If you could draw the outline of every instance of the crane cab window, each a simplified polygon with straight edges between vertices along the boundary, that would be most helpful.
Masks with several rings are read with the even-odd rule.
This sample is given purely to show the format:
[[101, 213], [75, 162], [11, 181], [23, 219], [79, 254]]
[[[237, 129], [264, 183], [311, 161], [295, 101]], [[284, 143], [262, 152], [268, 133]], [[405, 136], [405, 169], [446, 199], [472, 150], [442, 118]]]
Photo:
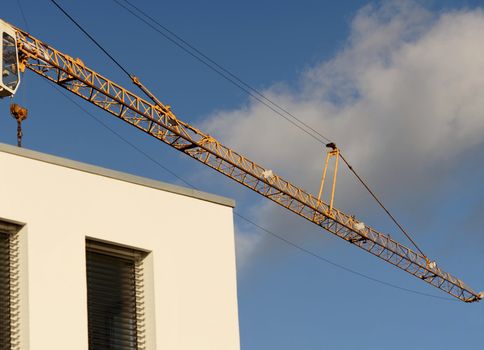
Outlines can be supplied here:
[[14, 38], [9, 34], [4, 32], [3, 37], [2, 44], [3, 42], [2, 79], [3, 85], [12, 91], [15, 90], [19, 81], [19, 75], [17, 61], [17, 50]]

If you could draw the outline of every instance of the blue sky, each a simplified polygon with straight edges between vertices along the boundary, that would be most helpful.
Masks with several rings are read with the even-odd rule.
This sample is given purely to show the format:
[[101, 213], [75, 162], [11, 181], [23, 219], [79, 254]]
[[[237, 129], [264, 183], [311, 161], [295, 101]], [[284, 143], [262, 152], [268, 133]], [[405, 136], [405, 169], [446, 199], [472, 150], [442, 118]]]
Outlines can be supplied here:
[[[484, 290], [484, 231], [481, 224], [484, 211], [484, 84], [483, 9], [478, 1], [367, 2], [361, 1], [210, 1], [161, 2], [140, 0], [138, 6], [232, 72], [337, 142], [374, 189], [394, 211], [429, 256], [478, 291]], [[482, 348], [484, 344], [484, 303], [467, 304], [406, 292], [348, 273], [296, 249], [237, 219], [238, 281], [241, 349], [335, 349]], [[128, 70], [136, 74], [164, 102], [171, 105], [176, 115], [221, 139], [224, 143], [315, 193], [321, 173], [323, 149], [316, 143], [124, 11], [113, 0], [61, 2]], [[187, 158], [80, 101], [81, 106], [152, 157], [199, 188], [237, 199], [237, 211], [268, 229], [322, 257], [388, 283], [443, 298], [447, 295], [311, 226]], [[29, 119], [25, 123], [25, 147], [168, 182], [182, 183], [108, 131], [47, 83], [28, 71], [14, 100], [30, 109]], [[3, 19], [27, 30], [37, 37], [69, 55], [81, 58], [89, 67], [129, 88], [132, 83], [47, 0], [22, 2], [27, 25], [15, 0], [4, 4]], [[342, 169], [336, 196], [336, 205], [407, 244], [361, 188]], [[15, 124], [8, 114], [8, 99], [0, 101], [0, 142], [15, 144]]]

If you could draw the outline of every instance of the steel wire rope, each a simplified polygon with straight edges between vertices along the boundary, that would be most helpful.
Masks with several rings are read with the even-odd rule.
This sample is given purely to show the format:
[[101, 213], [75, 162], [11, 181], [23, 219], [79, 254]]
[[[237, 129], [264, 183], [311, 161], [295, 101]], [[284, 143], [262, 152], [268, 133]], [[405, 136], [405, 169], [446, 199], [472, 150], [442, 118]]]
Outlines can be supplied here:
[[[133, 75], [117, 60], [90, 34], [71, 16], [54, 0], [50, 1], [64, 14], [105, 54], [131, 79], [133, 78]], [[296, 123], [278, 111], [260, 98], [253, 94], [249, 90], [245, 88], [241, 85], [233, 81], [228, 77], [222, 73], [218, 73], [225, 78], [244, 91], [252, 97], [285, 119], [290, 123], [319, 142], [323, 144], [325, 143], [318, 138], [318, 137], [312, 134]], [[167, 39], [171, 41], [175, 44], [179, 46], [183, 49], [184, 48], [173, 40], [167, 37]], [[200, 59], [196, 56], [188, 51], [187, 52], [195, 58]], [[200, 60], [202, 63], [204, 61]]]
[[397, 220], [394, 216], [383, 204], [362, 178], [354, 169], [349, 163], [344, 156], [340, 152], [340, 156], [349, 169], [356, 177], [359, 181], [376, 201], [380, 206], [388, 215], [391, 219], [404, 234], [409, 240], [424, 257], [428, 263], [430, 262], [427, 257], [403, 227]]
[[127, 76], [131, 78], [132, 76], [112, 55], [93, 37], [66, 11], [54, 0], [50, 0], [66, 17], [70, 19], [70, 21], [74, 23], [90, 40], [119, 67]]
[[[144, 11], [127, 0], [123, 0], [137, 11], [171, 35], [196, 53], [202, 57], [202, 58], [196, 55], [178, 42], [155, 27], [147, 21], [128, 8], [117, 0], [112, 0], [116, 3], [144, 23], [187, 53], [233, 84], [238, 87], [264, 105], [290, 122], [292, 122], [279, 112], [281, 111], [295, 120], [315, 134], [313, 135], [303, 128], [296, 125], [301, 130], [313, 137], [320, 143], [331, 142], [331, 140], [296, 116], [267, 97], [257, 89], [252, 86], [224, 67], [209, 57], [198, 49], [165, 26], [160, 23], [155, 19]], [[314, 136], [316, 135], [321, 137], [324, 141]], [[266, 101], [270, 106], [259, 99]], [[272, 107], [277, 108], [279, 111], [273, 109]], [[257, 96], [259, 97], [254, 96], [252, 92]]]
[[[181, 44], [162, 31], [157, 28], [121, 3], [119, 0], [112, 0], [117, 4], [177, 46], [221, 76], [253, 97], [279, 115], [319, 142], [326, 146], [329, 144], [334, 143], [328, 138], [296, 116], [267, 97], [258, 90], [218, 63], [161, 23], [137, 6], [133, 4], [128, 0], [122, 0], [134, 9], [181, 42]], [[355, 170], [350, 164], [340, 151], [340, 155], [342, 159], [351, 172], [355, 175], [357, 179], [364, 187], [396, 225], [399, 229], [423, 256], [427, 258], [423, 252], [395, 217], [386, 207], [369, 186]], [[311, 133], [296, 124], [283, 115], [280, 111], [292, 118], [311, 131]], [[251, 91], [264, 100], [262, 101], [251, 93]], [[203, 58], [201, 58], [193, 53], [189, 49], [193, 50], [197, 54]], [[267, 101], [271, 106], [270, 106], [263, 101]], [[315, 134], [323, 139], [317, 138]], [[237, 82], [233, 81], [231, 78], [235, 79]], [[241, 88], [240, 84], [245, 86]], [[275, 108], [280, 109], [278, 111], [273, 108]]]
[[25, 14], [23, 7], [20, 0], [17, 0], [17, 4], [19, 8], [21, 15], [25, 25], [25, 27], [30, 33], [29, 27]]
[[[431, 294], [422, 292], [403, 287], [387, 282], [383, 281], [349, 268], [325, 258], [307, 249], [302, 247], [283, 237], [265, 228], [240, 214], [234, 210], [235, 215], [248, 223], [277, 239], [319, 260], [338, 268], [374, 282], [379, 283], [388, 287], [415, 294], [428, 297], [449, 301], [457, 301], [454, 299], [438, 296]], [[97, 122], [107, 130], [141, 154], [158, 166], [193, 189], [198, 190], [197, 187], [190, 183], [173, 171], [162, 164], [114, 130], [80, 105], [56, 86], [54, 86], [56, 90], [80, 109], [87, 115]], [[26, 17], [21, 7], [19, 2], [18, 2], [25, 24], [27, 25]], [[347, 165], [351, 168], [347, 161], [343, 158]]]
[[[318, 137], [302, 127], [265, 102], [260, 98], [251, 93], [250, 91], [231, 79], [221, 72], [215, 69], [200, 58], [185, 48], [174, 40], [155, 28], [146, 21], [121, 4], [117, 0], [113, 0], [132, 14], [158, 32], [173, 43], [181, 48], [186, 52], [215, 71], [226, 79], [230, 81], [248, 94], [302, 131], [322, 144], [326, 146], [333, 143], [327, 138], [305, 123], [301, 122], [300, 119], [294, 116], [278, 105], [265, 97], [264, 98], [285, 112], [290, 116], [300, 122], [325, 140], [330, 142], [326, 143]], [[376, 196], [374, 193], [366, 183], [343, 156], [340, 151], [340, 154], [345, 163], [363, 186], [377, 202], [382, 209], [389, 215], [391, 219], [421, 254], [429, 262], [427, 257], [410, 236], [403, 227]], [[54, 0], [50, 1], [80, 29], [87, 37], [111, 59], [131, 80], [134, 77], [123, 66], [92, 36], [65, 10]], [[256, 91], [260, 94], [258, 91], [252, 88], [248, 84], [244, 83], [250, 88]], [[237, 78], [239, 81], [243, 82], [241, 79]], [[162, 28], [164, 27], [160, 24], [159, 24]]]
[[[270, 230], [264, 227], [234, 210], [234, 215], [276, 239], [277, 239], [294, 248], [332, 266], [373, 282], [395, 289], [406, 292], [427, 297], [448, 301], [459, 301], [453, 298], [444, 297], [399, 286], [395, 284], [384, 281], [342, 265], [313, 252]], [[63, 91], [57, 85], [47, 84], [53, 86], [57, 92], [64, 96], [68, 100], [93, 120], [122, 141], [159, 167], [188, 186], [195, 190], [200, 191], [196, 186], [185, 179], [181, 176], [158, 161], [153, 157], [131, 142], [123, 136], [86, 109], [79, 103], [73, 99]]]

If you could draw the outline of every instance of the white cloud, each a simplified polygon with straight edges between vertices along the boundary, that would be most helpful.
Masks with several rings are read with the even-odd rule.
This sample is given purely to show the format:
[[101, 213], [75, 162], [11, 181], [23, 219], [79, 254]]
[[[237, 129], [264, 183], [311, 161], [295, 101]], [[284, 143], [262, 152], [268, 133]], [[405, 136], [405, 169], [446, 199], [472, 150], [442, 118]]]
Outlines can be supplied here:
[[[265, 95], [323, 133], [331, 136], [370, 183], [390, 203], [398, 203], [402, 210], [423, 208], [441, 193], [457, 173], [456, 167], [467, 157], [477, 156], [482, 159], [484, 140], [484, 46], [481, 41], [484, 30], [484, 12], [479, 10], [446, 12], [435, 16], [413, 2], [393, 2], [379, 7], [369, 6], [362, 9], [353, 20], [350, 35], [344, 48], [332, 59], [310, 68], [303, 74], [297, 89], [280, 83], [264, 91]], [[260, 104], [252, 100], [248, 105], [235, 110], [218, 112], [206, 122], [205, 129], [218, 136], [224, 143], [311, 191], [317, 191], [321, 174], [323, 148]], [[336, 199], [344, 207], [360, 209], [363, 199], [346, 176], [341, 176]], [[257, 210], [261, 222], [276, 232], [287, 228], [287, 220], [270, 204], [262, 202]]]

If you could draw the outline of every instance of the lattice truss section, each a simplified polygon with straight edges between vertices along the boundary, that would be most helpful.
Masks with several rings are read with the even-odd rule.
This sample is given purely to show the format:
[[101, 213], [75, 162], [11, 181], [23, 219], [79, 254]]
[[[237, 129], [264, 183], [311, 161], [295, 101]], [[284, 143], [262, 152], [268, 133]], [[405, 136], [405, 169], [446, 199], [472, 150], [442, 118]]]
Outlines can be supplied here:
[[477, 301], [483, 296], [474, 291], [462, 281], [445, 272], [427, 260], [424, 256], [401, 244], [386, 235], [366, 226], [362, 229], [359, 221], [335, 208], [330, 210], [329, 205], [307, 192], [223, 145], [213, 138], [179, 119], [173, 114], [168, 106], [150, 103], [85, 66], [82, 61], [73, 58], [56, 50], [17, 28], [19, 51], [26, 67], [128, 123], [225, 175], [354, 245], [384, 260], [465, 302]]

